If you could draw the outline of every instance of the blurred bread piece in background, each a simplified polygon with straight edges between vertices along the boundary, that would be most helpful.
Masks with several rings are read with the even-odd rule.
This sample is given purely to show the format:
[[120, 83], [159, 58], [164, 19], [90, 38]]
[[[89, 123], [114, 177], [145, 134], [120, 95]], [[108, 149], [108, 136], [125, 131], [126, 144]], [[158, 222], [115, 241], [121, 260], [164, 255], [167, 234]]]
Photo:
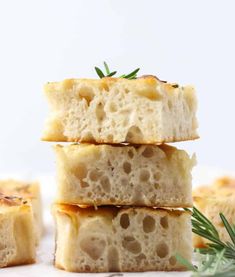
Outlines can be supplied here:
[[35, 262], [36, 250], [36, 228], [34, 219], [33, 215], [33, 211], [31, 202], [24, 198], [0, 193], [0, 267], [4, 267], [16, 265], [29, 264]]
[[[230, 241], [230, 238], [220, 218], [219, 214], [223, 213], [227, 219], [229, 223], [233, 226], [235, 225], [235, 178], [229, 177], [223, 177], [215, 180], [211, 185], [207, 186], [201, 186], [197, 188], [193, 191], [193, 200], [194, 204], [214, 225], [218, 231], [221, 240], [225, 242]], [[206, 247], [207, 240], [194, 234], [193, 239], [194, 247]]]
[[43, 227], [42, 208], [40, 186], [38, 182], [31, 182], [21, 181], [12, 179], [9, 179], [5, 180], [0, 180], [0, 193], [7, 195], [20, 197], [28, 201], [32, 206], [32, 208], [36, 233], [36, 242], [38, 245], [43, 232]]

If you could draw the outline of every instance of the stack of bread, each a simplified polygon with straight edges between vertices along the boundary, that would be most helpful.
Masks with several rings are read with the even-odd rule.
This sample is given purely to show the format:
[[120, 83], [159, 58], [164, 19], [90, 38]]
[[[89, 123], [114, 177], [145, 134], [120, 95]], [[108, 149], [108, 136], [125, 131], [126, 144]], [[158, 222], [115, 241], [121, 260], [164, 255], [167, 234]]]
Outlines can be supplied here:
[[195, 162], [186, 152], [163, 143], [195, 139], [197, 138], [196, 104], [195, 91], [191, 86], [180, 87], [179, 85], [166, 83], [153, 76], [146, 76], [130, 80], [122, 78], [82, 79], [71, 79], [60, 82], [46, 84], [45, 91], [51, 109], [42, 140], [60, 142], [73, 142], [73, 144], [55, 146], [57, 166], [57, 175], [58, 189], [53, 211], [56, 223], [56, 243], [55, 264], [58, 268], [76, 272], [96, 272], [172, 270], [185, 270], [184, 266], [177, 262], [175, 255], [177, 253], [191, 261], [192, 249], [191, 214], [177, 208], [192, 207], [191, 170]]

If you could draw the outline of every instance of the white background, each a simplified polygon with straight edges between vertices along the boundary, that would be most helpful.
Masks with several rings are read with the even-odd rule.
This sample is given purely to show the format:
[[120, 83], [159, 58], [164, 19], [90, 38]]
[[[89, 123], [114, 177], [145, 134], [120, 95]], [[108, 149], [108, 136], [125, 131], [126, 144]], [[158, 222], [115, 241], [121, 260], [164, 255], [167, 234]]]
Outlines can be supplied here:
[[234, 132], [235, 105], [235, 1], [188, 1], [120, 0], [116, 1], [108, 0], [64, 0], [36, 1], [28, 0], [0, 1], [0, 129], [0, 172], [14, 173], [19, 172], [35, 176], [54, 172], [54, 157], [51, 144], [40, 141], [44, 121], [47, 114], [47, 104], [42, 91], [43, 84], [48, 81], [56, 81], [73, 77], [96, 77], [93, 67], [102, 65], [102, 61], [106, 60], [112, 69], [125, 73], [139, 67], [141, 68], [140, 74], [155, 74], [161, 79], [184, 84], [194, 84], [198, 92], [200, 133], [201, 139], [197, 141], [177, 144], [178, 146], [197, 153], [199, 164], [231, 170], [235, 170]]

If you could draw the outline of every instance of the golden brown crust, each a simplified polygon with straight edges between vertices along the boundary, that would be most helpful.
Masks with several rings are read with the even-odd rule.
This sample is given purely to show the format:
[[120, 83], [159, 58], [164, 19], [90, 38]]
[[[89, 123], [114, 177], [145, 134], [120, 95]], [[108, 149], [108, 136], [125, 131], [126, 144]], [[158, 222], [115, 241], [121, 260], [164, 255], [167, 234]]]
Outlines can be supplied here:
[[[100, 79], [89, 79], [85, 78], [75, 79], [66, 79], [60, 82], [48, 82], [44, 87], [45, 92], [54, 92], [55, 88], [56, 88], [61, 85], [61, 88], [69, 90], [70, 89], [79, 81], [80, 82], [82, 81], [90, 84], [91, 85], [96, 85], [101, 88], [105, 88], [111, 86], [113, 84], [118, 82], [129, 83], [143, 84], [150, 85], [155, 85], [158, 83], [162, 83], [161, 81], [157, 79], [153, 76], [146, 76], [145, 78], [141, 78], [129, 80], [130, 79], [120, 78], [116, 78], [108, 77]], [[108, 91], [104, 89], [104, 93]], [[172, 86], [169, 84], [168, 84], [168, 85]], [[171, 84], [174, 85], [176, 84]]]
[[[47, 93], [54, 92], [54, 90], [60, 88], [64, 90], [68, 90], [72, 89], [74, 85], [75, 85], [79, 82], [83, 82], [88, 84], [90, 85], [94, 85], [100, 88], [100, 89], [104, 88], [104, 92], [108, 92], [108, 88], [114, 84], [117, 83], [133, 84], [133, 83], [138, 86], [141, 85], [152, 86], [156, 86], [156, 84], [160, 84], [163, 85], [165, 90], [169, 92], [173, 92], [180, 87], [177, 83], [171, 83], [158, 79], [156, 76], [152, 75], [145, 75], [141, 77], [136, 79], [131, 79], [119, 78], [107, 77], [100, 79], [95, 79], [81, 78], [77, 79], [73, 78], [64, 80], [59, 82], [49, 82], [44, 85], [44, 91]], [[193, 88], [192, 86], [188, 85], [186, 86], [181, 88], [189, 89]]]
[[[156, 205], [156, 203], [151, 204], [151, 203], [143, 205], [145, 206], [137, 205], [133, 205], [133, 203], [131, 202], [119, 200], [119, 204], [117, 205], [124, 206], [140, 207], [159, 208], [192, 208], [193, 206], [194, 205], [190, 202], [177, 202], [177, 204], [174, 203], [176, 202], [169, 203], [163, 202]], [[94, 202], [92, 201], [88, 203], [84, 203], [82, 204], [88, 207], [94, 207], [103, 206], [103, 204], [102, 200], [98, 202]], [[78, 201], [72, 202], [68, 202], [54, 201], [59, 204], [70, 205], [76, 205], [82, 200], [80, 199], [76, 200]], [[106, 206], [110, 207], [114, 205], [113, 201], [112, 201], [108, 199], [106, 200], [105, 201], [105, 206]], [[84, 200], [81, 201], [84, 202]]]
[[36, 260], [32, 258], [30, 258], [23, 261], [17, 262], [12, 262], [8, 264], [5, 266], [4, 267], [16, 266], [21, 265], [25, 265], [32, 264], [36, 263]]
[[103, 206], [99, 207], [80, 205], [59, 204], [55, 203], [53, 207], [53, 211], [56, 212], [67, 214], [75, 214], [77, 213], [82, 214], [97, 213], [101, 214], [110, 213], [116, 214], [121, 211], [126, 210], [126, 211], [130, 210], [141, 209], [142, 211], [146, 211], [146, 213], [165, 212], [172, 216], [176, 216], [177, 217], [183, 214], [191, 214], [189, 211], [179, 210], [174, 209], [170, 208], [155, 208], [143, 206], [134, 207], [126, 206], [122, 207], [118, 206]]
[[5, 194], [0, 193], [0, 207], [3, 208], [20, 209], [21, 211], [31, 209], [31, 205], [27, 200], [27, 199], [20, 197], [8, 195], [3, 195]]
[[233, 192], [235, 192], [235, 178], [229, 177], [230, 176], [226, 176], [222, 177], [218, 179], [216, 179], [213, 185], [216, 189], [229, 189]]
[[21, 181], [16, 180], [12, 179], [8, 179], [6, 180], [0, 180], [0, 193], [7, 195], [15, 196], [20, 198], [33, 199], [38, 197], [39, 189], [39, 184], [36, 182], [32, 183]]
[[208, 198], [216, 198], [227, 197], [232, 195], [235, 194], [235, 179], [231, 177], [225, 176], [217, 179], [209, 186], [204, 185], [197, 188], [193, 191], [193, 197], [194, 201], [206, 203], [205, 199]]
[[21, 206], [23, 204], [27, 204], [27, 201], [22, 199], [21, 197], [11, 196], [5, 195], [1, 193], [0, 194], [0, 205], [9, 206], [9, 207], [14, 206]]
[[[68, 142], [83, 143], [102, 144], [122, 145], [124, 143], [130, 145], [137, 145], [136, 143], [134, 144], [126, 142], [125, 141], [121, 143], [116, 143], [112, 141], [108, 142], [103, 140], [99, 140], [97, 139], [96, 141], [92, 140], [83, 140], [80, 138], [66, 138], [64, 137], [62, 138], [58, 136], [56, 137], [54, 137], [50, 135], [49, 137], [45, 136], [41, 138], [42, 141], [53, 142]], [[173, 143], [183, 141], [195, 140], [201, 138], [197, 135], [193, 136], [185, 138], [179, 138], [177, 139], [175, 138], [156, 141], [149, 141], [143, 140], [138, 143], [140, 145], [158, 145], [166, 143]]]
[[[114, 147], [123, 147], [130, 146], [137, 149], [143, 145], [144, 144], [131, 144], [131, 145], [128, 143], [115, 143], [117, 144], [109, 143], [100, 143], [100, 144], [88, 142], [81, 143], [77, 142], [75, 142], [70, 144], [70, 147], [78, 147], [76, 146], [83, 147], [91, 147], [99, 145], [108, 145]], [[166, 144], [160, 144], [156, 146], [161, 149], [165, 152], [165, 151], [172, 150], [176, 151], [176, 149], [178, 149], [173, 146]], [[62, 149], [66, 146], [59, 144], [55, 144], [57, 145], [53, 145], [53, 147]], [[155, 146], [157, 145], [152, 145]]]

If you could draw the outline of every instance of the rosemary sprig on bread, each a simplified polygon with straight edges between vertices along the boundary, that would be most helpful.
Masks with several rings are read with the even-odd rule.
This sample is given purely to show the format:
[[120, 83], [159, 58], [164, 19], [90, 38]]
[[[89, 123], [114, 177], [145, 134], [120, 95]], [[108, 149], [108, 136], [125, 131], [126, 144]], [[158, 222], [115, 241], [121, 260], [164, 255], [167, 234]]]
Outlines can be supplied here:
[[[105, 62], [103, 62], [104, 66], [105, 74], [100, 68], [96, 67], [95, 66], [95, 70], [97, 74], [100, 78], [108, 77], [112, 77], [112, 76], [116, 75], [117, 71], [110, 71], [108, 64]], [[135, 79], [137, 78], [137, 74], [140, 69], [141, 68], [138, 68], [136, 69], [130, 73], [128, 74], [124, 74], [118, 77], [119, 78], [131, 79]]]

